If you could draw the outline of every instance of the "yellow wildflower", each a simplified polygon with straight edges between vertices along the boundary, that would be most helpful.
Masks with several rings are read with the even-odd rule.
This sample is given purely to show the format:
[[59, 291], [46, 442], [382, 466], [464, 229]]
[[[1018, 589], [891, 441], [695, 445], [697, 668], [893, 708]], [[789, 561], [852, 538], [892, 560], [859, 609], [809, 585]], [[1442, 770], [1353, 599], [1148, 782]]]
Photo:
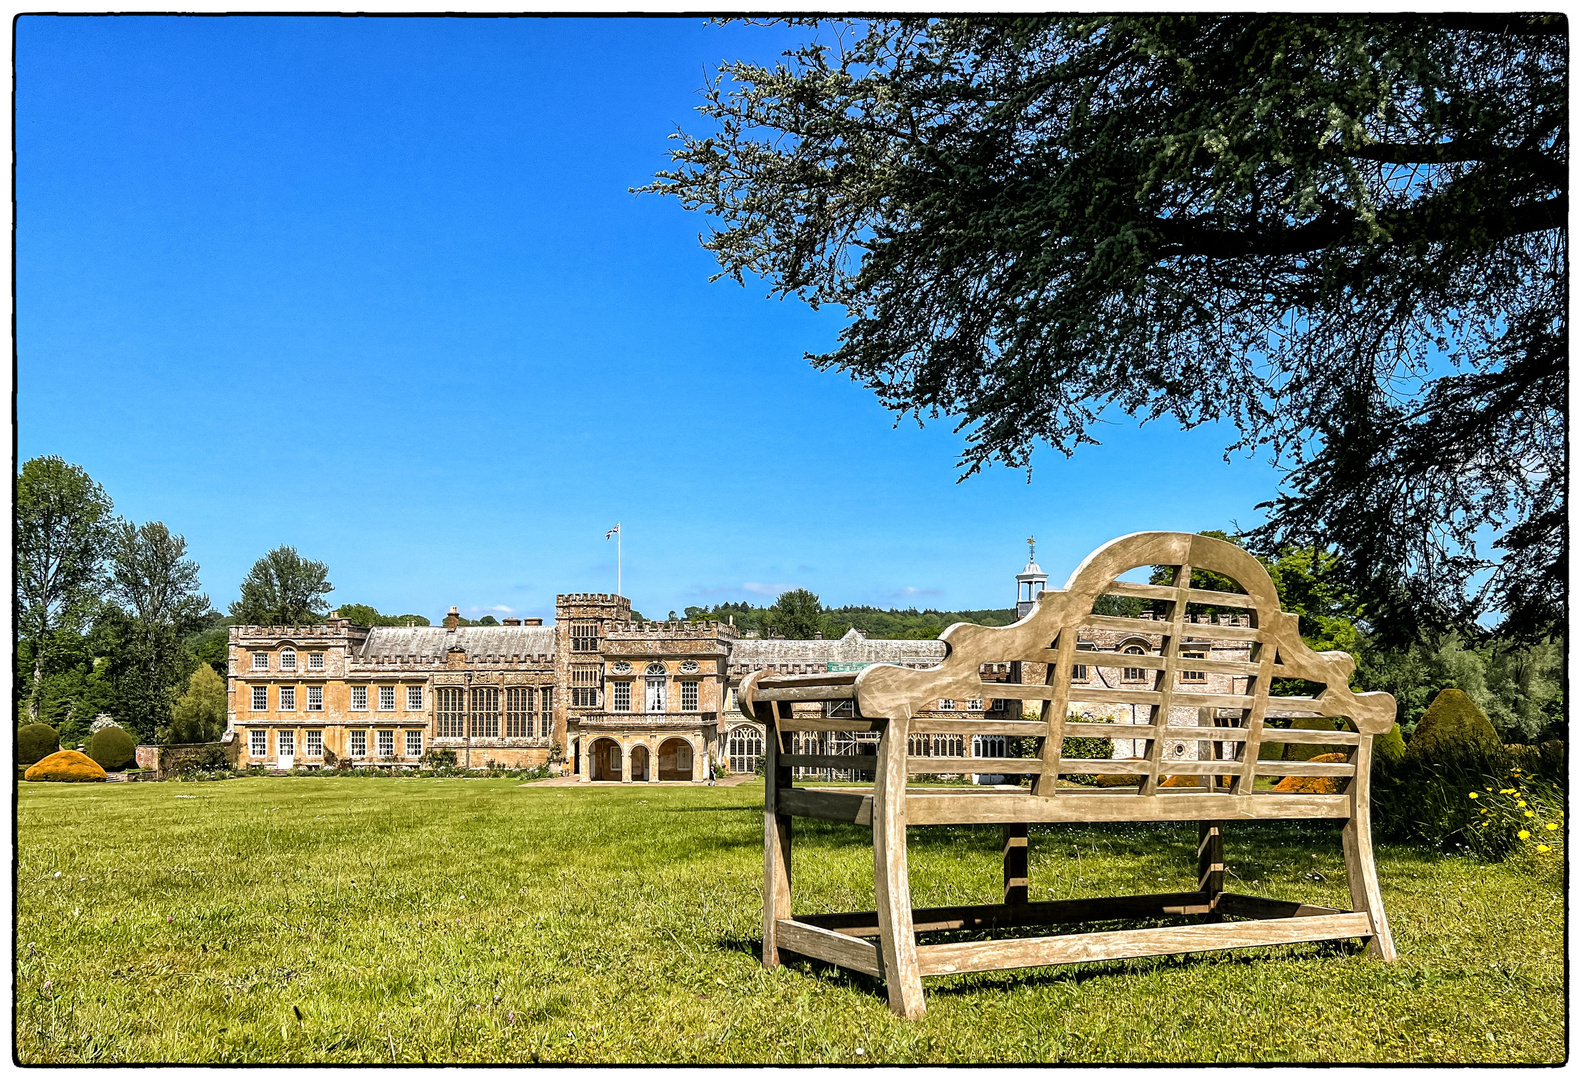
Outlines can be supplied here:
[[1517, 807], [1526, 807], [1528, 803], [1524, 800], [1517, 800]]
[[1535, 816], [1535, 812], [1531, 810], [1524, 811], [1524, 816], [1529, 818]]
[[1545, 853], [1549, 851], [1550, 849], [1549, 845], [1543, 844], [1539, 844], [1537, 847], [1538, 852]]
[[1548, 831], [1554, 831], [1558, 829], [1557, 823], [1549, 823], [1545, 826]]
[[1523, 840], [1528, 839], [1530, 835], [1528, 830], [1522, 829], [1517, 834], [1518, 838]]
[[1480, 794], [1474, 791], [1469, 793], [1469, 798], [1473, 799], [1477, 799]]

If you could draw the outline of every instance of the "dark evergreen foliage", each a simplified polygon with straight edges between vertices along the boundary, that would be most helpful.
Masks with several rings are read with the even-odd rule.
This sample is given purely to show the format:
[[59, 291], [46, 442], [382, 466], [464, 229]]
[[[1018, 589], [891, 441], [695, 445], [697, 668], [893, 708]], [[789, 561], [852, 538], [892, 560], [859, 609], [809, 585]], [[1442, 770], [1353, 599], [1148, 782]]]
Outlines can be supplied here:
[[810, 359], [862, 382], [899, 415], [952, 418], [967, 439], [961, 463], [968, 474], [995, 460], [1022, 469], [1039, 441], [1069, 454], [1119, 415], [1191, 425], [1226, 421], [1240, 432], [1230, 450], [1267, 452], [1294, 470], [1257, 542], [1262, 550], [1327, 543], [1342, 555], [1338, 573], [1369, 603], [1375, 630], [1405, 641], [1424, 620], [1446, 626], [1470, 613], [1502, 612], [1513, 632], [1540, 633], [1563, 620], [1568, 28], [1564, 15], [1152, 14], [890, 19], [819, 27], [778, 66], [726, 61], [700, 108], [713, 130], [675, 135], [674, 164], [650, 186], [713, 218], [704, 242], [729, 277], [762, 280], [773, 293], [846, 309], [839, 347]]

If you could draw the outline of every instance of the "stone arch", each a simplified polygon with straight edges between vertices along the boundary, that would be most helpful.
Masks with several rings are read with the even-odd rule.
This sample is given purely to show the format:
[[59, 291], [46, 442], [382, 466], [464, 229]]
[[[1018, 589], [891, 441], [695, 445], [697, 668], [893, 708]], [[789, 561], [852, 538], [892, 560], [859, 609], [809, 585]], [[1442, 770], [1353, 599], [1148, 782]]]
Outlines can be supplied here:
[[696, 755], [692, 743], [685, 738], [673, 737], [665, 740], [659, 747], [657, 776], [659, 780], [677, 780], [690, 781], [695, 778], [694, 773]]
[[620, 781], [623, 777], [622, 747], [615, 740], [607, 737], [601, 737], [594, 740], [587, 750], [589, 761], [589, 779], [595, 781]]
[[650, 752], [646, 743], [640, 741], [632, 745], [630, 752], [630, 779], [635, 782], [646, 782], [654, 779]]

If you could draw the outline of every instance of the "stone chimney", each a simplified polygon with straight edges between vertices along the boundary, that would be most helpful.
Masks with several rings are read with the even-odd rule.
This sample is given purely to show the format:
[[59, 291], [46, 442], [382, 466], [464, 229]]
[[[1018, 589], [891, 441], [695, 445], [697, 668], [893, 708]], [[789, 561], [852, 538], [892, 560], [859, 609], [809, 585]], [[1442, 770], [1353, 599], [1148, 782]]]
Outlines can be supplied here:
[[521, 625], [531, 627], [540, 627], [544, 624], [542, 618], [534, 617], [530, 617], [517, 620]]
[[518, 618], [506, 618], [502, 620], [501, 625], [507, 627], [518, 626], [522, 626], [522, 620]]
[[452, 631], [458, 628], [459, 621], [459, 615], [458, 608], [452, 604], [444, 620], [444, 625], [446, 629]]

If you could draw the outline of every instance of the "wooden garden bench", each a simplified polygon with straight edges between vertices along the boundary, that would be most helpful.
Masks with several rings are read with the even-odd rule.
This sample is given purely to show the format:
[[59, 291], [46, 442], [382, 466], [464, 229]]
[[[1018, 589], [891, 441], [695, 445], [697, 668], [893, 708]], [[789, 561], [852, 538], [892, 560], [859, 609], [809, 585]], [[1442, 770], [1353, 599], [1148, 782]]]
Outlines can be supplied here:
[[[924, 1013], [923, 976], [1344, 938], [1366, 938], [1370, 953], [1395, 959], [1371, 847], [1368, 794], [1372, 739], [1394, 723], [1396, 702], [1386, 693], [1352, 693], [1347, 684], [1355, 662], [1344, 652], [1313, 652], [1299, 638], [1297, 617], [1282, 611], [1270, 577], [1254, 557], [1232, 544], [1192, 533], [1148, 532], [1121, 537], [1090, 554], [1060, 591], [1045, 591], [1030, 614], [1006, 628], [957, 623], [942, 634], [950, 649], [940, 666], [921, 670], [878, 664], [855, 673], [749, 676], [738, 691], [742, 709], [766, 726], [764, 965], [777, 966], [782, 949], [884, 979], [893, 1011], [910, 1019]], [[1035, 822], [1145, 822], [1198, 821], [1198, 888], [1190, 892], [1038, 902], [1027, 898], [1027, 824]], [[1223, 892], [1223, 822], [1327, 818], [1340, 821], [1352, 911]], [[909, 897], [906, 828], [961, 823], [1004, 825], [1004, 891], [1000, 903], [913, 910]], [[790, 889], [792, 820], [799, 815], [872, 827], [877, 911], [794, 915]], [[1195, 915], [1192, 925], [919, 944], [917, 932], [978, 930]], [[974, 736], [1034, 738], [1037, 757], [942, 757], [909, 753], [916, 733], [952, 733], [970, 747]], [[1041, 702], [1040, 720], [918, 716], [940, 699]], [[794, 754], [793, 734], [808, 731], [876, 732], [876, 752], [863, 756]], [[950, 773], [1031, 776], [1027, 787], [907, 789], [908, 775]], [[1146, 750], [1134, 758], [1082, 759], [1061, 756], [1066, 737], [1145, 739]], [[859, 769], [875, 776], [871, 790], [794, 787], [792, 769]], [[1118, 630], [1158, 644], [1147, 656], [1078, 649], [1078, 636]], [[1086, 723], [1069, 719], [1073, 706], [1137, 706], [1142, 724]], [[1264, 746], [1278, 743], [1319, 744], [1342, 760], [1288, 761], [1259, 758]], [[1141, 598], [1162, 609], [1155, 620], [1094, 614], [1102, 597]], [[1245, 643], [1245, 660], [1210, 659], [1200, 645], [1181, 654], [1192, 634]], [[1266, 725], [1268, 717], [1303, 715], [1348, 719], [1350, 730], [1301, 730]], [[1272, 777], [1335, 777], [1337, 793], [1272, 791]], [[1135, 787], [1060, 786], [1061, 775], [1134, 774]], [[1145, 677], [1140, 689], [1117, 688], [1108, 677], [1072, 682], [1077, 665]], [[1157, 565], [1176, 568], [1171, 585], [1118, 581], [1130, 571]], [[1271, 695], [1275, 679], [1297, 679], [1320, 685], [1310, 697]], [[1243, 592], [1193, 588], [1194, 570], [1228, 576]], [[1247, 617], [1201, 625], [1202, 607], [1232, 608]], [[1166, 760], [1163, 747], [1198, 744], [1197, 760]], [[1181, 681], [1225, 675], [1211, 691]], [[985, 681], [984, 672], [1008, 671], [1011, 682]]]

